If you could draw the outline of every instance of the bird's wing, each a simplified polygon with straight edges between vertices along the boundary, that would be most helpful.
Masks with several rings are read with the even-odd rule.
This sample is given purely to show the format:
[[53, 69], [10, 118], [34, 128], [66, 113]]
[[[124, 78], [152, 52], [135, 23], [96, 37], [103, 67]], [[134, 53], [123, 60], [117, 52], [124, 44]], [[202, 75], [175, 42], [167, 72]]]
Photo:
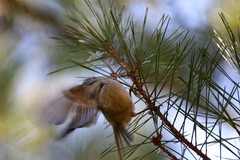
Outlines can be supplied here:
[[85, 86], [81, 85], [74, 87], [69, 90], [63, 92], [63, 96], [56, 100], [50, 105], [46, 109], [44, 118], [46, 119], [48, 123], [57, 125], [60, 124], [64, 123], [67, 119], [67, 117], [70, 121], [64, 131], [61, 133], [60, 138], [65, 136], [77, 128], [85, 127], [89, 127], [90, 125], [95, 124], [98, 116], [98, 111], [96, 101], [95, 99], [91, 97], [90, 93], [88, 93]]
[[73, 123], [76, 124], [72, 126], [83, 126], [81, 127], [87, 126], [88, 122], [91, 122], [91, 118], [95, 119], [94, 118], [98, 112], [96, 98], [92, 97], [91, 92], [90, 94], [86, 88], [86, 86], [80, 85], [81, 86], [77, 86], [69, 90], [64, 92], [65, 97], [69, 100], [73, 102], [73, 106], [71, 111], [72, 111], [74, 116], [73, 119]]
[[66, 126], [66, 128], [62, 131], [58, 137], [59, 138], [63, 138], [67, 135], [73, 131], [78, 128], [87, 127], [88, 127], [95, 124], [97, 120], [98, 116], [98, 112], [99, 113], [97, 109], [92, 107], [85, 107], [80, 105], [82, 104], [77, 103], [73, 105], [77, 105], [72, 109], [75, 109], [75, 111], [71, 111], [70, 123]]
[[64, 92], [64, 98], [72, 102], [71, 107], [70, 114], [69, 116], [70, 122], [63, 132], [61, 134], [59, 137], [62, 138], [66, 136], [68, 134], [73, 131], [77, 128], [88, 127], [96, 123], [98, 116], [98, 112], [96, 99], [90, 94], [84, 85], [81, 85], [74, 87]]
[[65, 122], [67, 118], [72, 105], [73, 105], [73, 102], [63, 96], [57, 99], [56, 99], [52, 102], [43, 108], [42, 113], [42, 119], [46, 122], [50, 124], [59, 125]]

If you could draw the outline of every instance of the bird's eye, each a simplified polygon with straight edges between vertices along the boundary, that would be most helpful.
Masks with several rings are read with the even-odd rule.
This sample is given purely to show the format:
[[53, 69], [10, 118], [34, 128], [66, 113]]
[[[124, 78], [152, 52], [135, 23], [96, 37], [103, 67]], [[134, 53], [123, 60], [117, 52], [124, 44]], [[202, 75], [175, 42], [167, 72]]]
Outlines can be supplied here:
[[102, 88], [105, 84], [101, 82], [99, 85], [99, 87], [98, 94], [100, 92]]
[[100, 90], [104, 85], [104, 83], [100, 83]]

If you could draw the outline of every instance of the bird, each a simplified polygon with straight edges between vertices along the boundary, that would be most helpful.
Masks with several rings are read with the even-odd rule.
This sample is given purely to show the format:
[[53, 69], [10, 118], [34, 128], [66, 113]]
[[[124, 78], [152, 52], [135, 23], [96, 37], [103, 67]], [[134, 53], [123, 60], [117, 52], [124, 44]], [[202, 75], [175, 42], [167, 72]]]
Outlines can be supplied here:
[[64, 123], [68, 118], [70, 121], [66, 127], [60, 134], [58, 137], [60, 139], [65, 137], [71, 133], [78, 128], [89, 127], [95, 124], [97, 120], [99, 113], [101, 112], [112, 127], [120, 160], [124, 160], [123, 147], [124, 149], [123, 140], [129, 146], [133, 139], [131, 134], [127, 131], [126, 127], [134, 116], [134, 105], [131, 97], [123, 85], [116, 80], [103, 76], [99, 77], [90, 77], [85, 79], [81, 84], [64, 91], [62, 96], [46, 107], [45, 116], [49, 124], [59, 125]]

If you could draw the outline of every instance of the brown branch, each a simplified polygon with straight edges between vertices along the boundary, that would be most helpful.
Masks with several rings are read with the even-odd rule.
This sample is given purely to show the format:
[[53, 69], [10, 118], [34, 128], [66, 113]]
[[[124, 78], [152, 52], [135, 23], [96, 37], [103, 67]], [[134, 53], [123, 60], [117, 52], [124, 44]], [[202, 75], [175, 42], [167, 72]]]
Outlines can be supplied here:
[[153, 137], [151, 140], [151, 142], [159, 148], [165, 153], [173, 160], [177, 160], [177, 157], [174, 155], [161, 144], [162, 135], [160, 133], [157, 137]]
[[[143, 88], [143, 84], [140, 83], [139, 77], [137, 73], [137, 69], [136, 64], [134, 64], [132, 65], [136, 67], [131, 68], [125, 61], [123, 57], [121, 58], [120, 59], [119, 55], [114, 46], [108, 43], [105, 44], [107, 44], [106, 47], [108, 53], [126, 70], [128, 78], [129, 77], [130, 77], [133, 83], [132, 91], [133, 90], [134, 91], [140, 92], [139, 93], [148, 105], [149, 108], [152, 114], [154, 112], [155, 114], [159, 116], [159, 117], [163, 122], [170, 130], [178, 140], [185, 144], [195, 152], [202, 158], [205, 160], [209, 160], [211, 159], [200, 150], [185, 138], [168, 120], [160, 111], [158, 107], [155, 106], [155, 101], [150, 99], [150, 97]], [[155, 137], [152, 138], [152, 143], [157, 146], [164, 151], [167, 155], [173, 159], [177, 159], [174, 155], [165, 148], [161, 143], [161, 138], [160, 134], [156, 134], [159, 136], [157, 138]], [[117, 72], [112, 75], [116, 76]]]
[[[209, 160], [211, 159], [200, 150], [190, 142], [174, 127], [168, 120], [159, 110], [155, 105], [154, 102], [152, 102], [150, 98], [143, 89], [142, 86], [135, 76], [134, 74], [129, 74], [133, 82], [140, 93], [145, 101], [146, 101], [149, 106], [149, 109], [157, 114], [160, 118], [165, 124], [165, 125], [169, 127], [170, 131], [175, 135], [175, 137], [185, 144], [195, 152], [201, 157], [205, 160]], [[159, 141], [158, 144], [159, 148], [163, 149], [163, 150], [166, 154], [172, 158], [173, 158], [172, 154], [167, 150], [163, 148], [163, 147]], [[159, 140], [161, 140], [160, 138]]]
[[[176, 138], [180, 140], [180, 141], [184, 143], [195, 152], [201, 157], [205, 160], [209, 160], [211, 159], [190, 142], [172, 125], [164, 115], [160, 112], [158, 108], [156, 108], [154, 103], [152, 102], [151, 102], [150, 98], [143, 89], [141, 84], [139, 82], [134, 75], [130, 75], [133, 81], [133, 82], [139, 90], [140, 93], [148, 104], [149, 104], [149, 108], [150, 110], [155, 112], [165, 124], [165, 125], [169, 127], [170, 131], [174, 134]], [[168, 151], [164, 153], [167, 153], [169, 155]], [[154, 108], [156, 109], [153, 109]]]
[[207, 155], [203, 154], [201, 150], [200, 150], [190, 142], [175, 128], [168, 120], [159, 110], [158, 108], [156, 111], [155, 109], [155, 112], [161, 119], [165, 124], [165, 125], [169, 127], [170, 131], [174, 134], [176, 138], [185, 144], [201, 157], [205, 160], [211, 160]]

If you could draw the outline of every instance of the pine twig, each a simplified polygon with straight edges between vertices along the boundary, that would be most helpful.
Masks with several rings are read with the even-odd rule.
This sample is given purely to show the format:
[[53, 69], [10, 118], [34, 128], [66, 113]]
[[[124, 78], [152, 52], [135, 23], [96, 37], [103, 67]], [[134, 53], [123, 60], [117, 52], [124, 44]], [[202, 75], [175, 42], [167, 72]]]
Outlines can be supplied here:
[[164, 152], [173, 160], [177, 160], [178, 158], [174, 155], [161, 144], [162, 134], [160, 134], [156, 137], [152, 137], [151, 142], [159, 148]]
[[[109, 55], [113, 57], [120, 65], [122, 67], [126, 70], [127, 74], [123, 76], [127, 76], [130, 77], [133, 83], [132, 90], [139, 93], [148, 105], [149, 108], [151, 112], [159, 116], [159, 117], [175, 136], [176, 138], [185, 144], [190, 148], [202, 158], [205, 160], [209, 160], [211, 159], [200, 150], [185, 138], [168, 120], [159, 110], [159, 107], [156, 107], [155, 102], [150, 99], [150, 96], [147, 95], [145, 90], [142, 88], [143, 84], [140, 83], [138, 74], [137, 73], [137, 68], [135, 67], [131, 68], [126, 62], [123, 57], [121, 58], [119, 57], [119, 53], [115, 48], [114, 46], [108, 43], [107, 47], [106, 48]], [[173, 159], [177, 159], [174, 155], [165, 148], [161, 143], [161, 137], [159, 133], [157, 137], [158, 138], [154, 137], [152, 139], [152, 143], [157, 146], [164, 151], [167, 155]], [[113, 73], [114, 77], [122, 77], [122, 75], [118, 75], [117, 73]], [[136, 64], [132, 64], [132, 66], [137, 66]]]
[[160, 109], [153, 110], [155, 111], [155, 112], [161, 119], [165, 124], [165, 125], [169, 127], [170, 131], [174, 134], [176, 138], [183, 142], [185, 144], [201, 157], [205, 160], [211, 160], [211, 159], [195, 146], [190, 142], [175, 128], [168, 120], [159, 110]]

